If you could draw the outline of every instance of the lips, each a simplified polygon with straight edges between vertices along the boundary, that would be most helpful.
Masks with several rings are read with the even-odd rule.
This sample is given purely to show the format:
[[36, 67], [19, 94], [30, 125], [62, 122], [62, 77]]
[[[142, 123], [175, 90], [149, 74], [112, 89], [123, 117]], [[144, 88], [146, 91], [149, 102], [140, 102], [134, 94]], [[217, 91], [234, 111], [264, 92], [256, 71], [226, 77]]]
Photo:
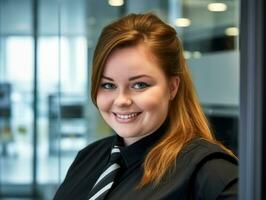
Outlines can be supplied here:
[[137, 117], [141, 112], [133, 112], [131, 113], [122, 114], [120, 113], [113, 113], [115, 117], [118, 122], [127, 123], [132, 121], [136, 119]]

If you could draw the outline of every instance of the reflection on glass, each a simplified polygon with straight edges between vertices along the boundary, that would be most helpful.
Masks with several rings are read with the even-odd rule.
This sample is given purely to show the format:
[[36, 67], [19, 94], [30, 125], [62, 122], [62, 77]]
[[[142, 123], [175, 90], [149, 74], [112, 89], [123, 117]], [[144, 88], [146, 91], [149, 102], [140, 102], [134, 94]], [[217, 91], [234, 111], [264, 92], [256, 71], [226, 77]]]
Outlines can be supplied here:
[[[202, 53], [220, 51], [230, 50], [234, 50], [238, 49], [237, 45], [238, 27], [239, 22], [238, 17], [238, 0], [228, 1], [225, 0], [218, 3], [211, 1], [183, 0], [169, 0], [170, 9], [168, 14], [170, 22], [174, 26], [175, 26], [182, 39], [184, 46], [186, 50], [191, 52], [198, 51]], [[179, 22], [181, 19], [185, 19], [190, 22], [186, 26]]]
[[[219, 1], [219, 3], [208, 1], [199, 2], [194, 0], [185, 0], [181, 1], [173, 0], [169, 0], [171, 6], [168, 14], [170, 21], [176, 29], [183, 42], [185, 51], [185, 56], [190, 67], [201, 103], [203, 104], [206, 114], [214, 130], [216, 137], [226, 145], [233, 149], [237, 154], [237, 141], [239, 109], [239, 54], [237, 41], [239, 32], [237, 27], [239, 23], [238, 18], [238, 1]], [[181, 19], [185, 19], [190, 22], [185, 25], [181, 23], [176, 23]]]
[[[32, 93], [33, 71], [33, 42], [31, 26], [31, 1], [27, 0], [21, 1], [7, 1], [1, 0], [0, 3], [0, 197], [7, 195], [12, 196], [29, 195], [31, 191], [31, 186], [33, 178], [32, 173], [32, 137], [33, 131], [32, 126], [33, 120], [32, 101], [33, 97]], [[16, 8], [20, 8], [21, 12]]]

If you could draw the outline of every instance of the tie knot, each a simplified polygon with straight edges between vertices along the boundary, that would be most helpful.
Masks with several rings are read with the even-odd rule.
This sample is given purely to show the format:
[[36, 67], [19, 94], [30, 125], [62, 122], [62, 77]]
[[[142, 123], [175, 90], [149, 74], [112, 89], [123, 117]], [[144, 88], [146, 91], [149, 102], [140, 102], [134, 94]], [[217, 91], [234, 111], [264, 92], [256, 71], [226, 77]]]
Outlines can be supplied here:
[[116, 145], [112, 148], [110, 158], [110, 162], [115, 163], [119, 162], [119, 160], [121, 156], [120, 150], [119, 146], [116, 146]]

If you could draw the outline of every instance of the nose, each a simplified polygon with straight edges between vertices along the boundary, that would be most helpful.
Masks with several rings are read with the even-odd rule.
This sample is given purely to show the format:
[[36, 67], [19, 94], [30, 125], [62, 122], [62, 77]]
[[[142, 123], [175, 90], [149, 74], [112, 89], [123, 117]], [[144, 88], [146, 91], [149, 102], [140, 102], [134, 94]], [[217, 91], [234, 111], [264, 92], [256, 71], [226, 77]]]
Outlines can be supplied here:
[[130, 96], [130, 95], [123, 93], [125, 92], [120, 92], [115, 99], [114, 104], [119, 107], [123, 107], [130, 106], [133, 102]]

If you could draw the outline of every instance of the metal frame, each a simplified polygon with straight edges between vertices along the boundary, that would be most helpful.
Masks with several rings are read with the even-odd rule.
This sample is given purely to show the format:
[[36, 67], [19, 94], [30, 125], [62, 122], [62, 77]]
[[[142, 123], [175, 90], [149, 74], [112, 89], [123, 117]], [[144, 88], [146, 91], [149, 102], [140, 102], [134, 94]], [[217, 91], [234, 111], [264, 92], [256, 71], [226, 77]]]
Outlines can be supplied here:
[[265, 31], [263, 28], [263, 18], [265, 18], [265, 14], [263, 12], [263, 8], [264, 0], [241, 0], [240, 33], [240, 89], [240, 131], [239, 135], [240, 149], [240, 186], [239, 199], [244, 200], [258, 200], [262, 199], [262, 189], [263, 181], [262, 177], [263, 149], [263, 129], [263, 125], [262, 121], [265, 116], [262, 111], [263, 107], [263, 86], [265, 83], [265, 77], [263, 83], [263, 62], [265, 62], [264, 54], [265, 52], [263, 45]]
[[34, 51], [33, 54], [34, 58], [33, 63], [34, 61], [33, 72], [34, 70], [33, 85], [33, 137], [32, 135], [33, 147], [32, 170], [32, 195], [35, 200], [38, 196], [37, 174], [37, 163], [38, 163], [37, 159], [38, 151], [37, 153], [38, 135], [38, 84], [38, 33], [38, 19], [39, 9], [38, 4], [39, 6], [39, 1], [37, 0], [32, 0], [32, 20], [33, 18], [32, 27], [33, 32], [34, 48], [33, 46]]

